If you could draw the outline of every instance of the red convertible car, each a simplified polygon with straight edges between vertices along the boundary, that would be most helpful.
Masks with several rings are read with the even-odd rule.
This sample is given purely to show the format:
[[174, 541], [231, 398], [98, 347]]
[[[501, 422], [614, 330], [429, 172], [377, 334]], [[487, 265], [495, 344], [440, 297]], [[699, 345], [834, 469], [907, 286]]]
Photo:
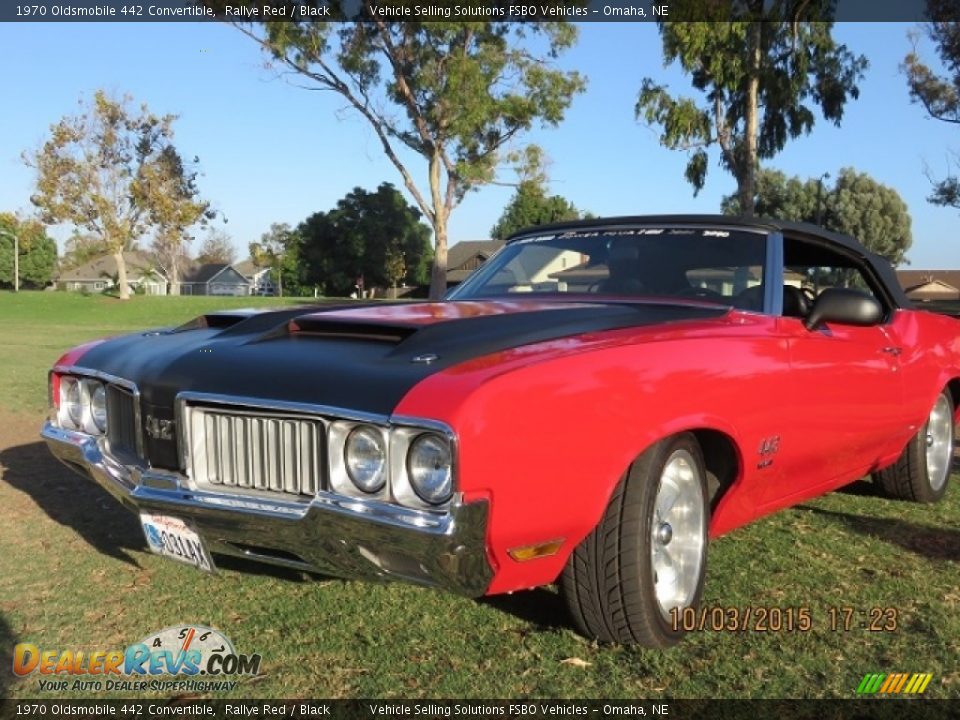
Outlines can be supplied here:
[[42, 433], [57, 458], [105, 487], [140, 518], [152, 551], [212, 570], [214, 552], [343, 577], [404, 580], [475, 596], [508, 592], [559, 582], [579, 631], [602, 641], [668, 646], [681, 637], [670, 614], [698, 604], [704, 583], [708, 538], [869, 475], [893, 498], [931, 503], [945, 495], [953, 457], [955, 410], [960, 400], [960, 322], [910, 307], [887, 262], [848, 238], [805, 225], [709, 216], [666, 216], [593, 220], [531, 229], [517, 235], [442, 302], [362, 304], [209, 314], [177, 327], [91, 343], [67, 352], [50, 372], [52, 411]]

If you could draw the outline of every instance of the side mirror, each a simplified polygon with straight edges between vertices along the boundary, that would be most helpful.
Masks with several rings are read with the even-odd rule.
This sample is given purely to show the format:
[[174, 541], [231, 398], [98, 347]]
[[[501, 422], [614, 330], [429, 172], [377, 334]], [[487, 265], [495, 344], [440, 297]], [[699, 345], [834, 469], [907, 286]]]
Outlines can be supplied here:
[[843, 288], [829, 288], [821, 292], [814, 303], [804, 322], [806, 329], [813, 330], [826, 322], [858, 326], [869, 326], [878, 324], [883, 317], [883, 310], [880, 304], [872, 295], [859, 290]]

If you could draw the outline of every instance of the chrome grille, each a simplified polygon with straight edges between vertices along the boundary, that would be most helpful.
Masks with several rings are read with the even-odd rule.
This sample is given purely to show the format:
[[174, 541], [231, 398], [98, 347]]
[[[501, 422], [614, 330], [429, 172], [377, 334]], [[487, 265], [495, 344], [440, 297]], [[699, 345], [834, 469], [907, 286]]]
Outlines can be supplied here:
[[312, 496], [322, 489], [324, 429], [323, 420], [288, 414], [264, 414], [237, 410], [199, 406], [186, 406], [186, 421], [189, 434], [188, 461], [190, 476], [199, 487], [233, 492], [258, 491]]
[[115, 455], [137, 455], [137, 434], [136, 401], [132, 392], [117, 385], [108, 384], [106, 390], [107, 396], [107, 439], [111, 452]]

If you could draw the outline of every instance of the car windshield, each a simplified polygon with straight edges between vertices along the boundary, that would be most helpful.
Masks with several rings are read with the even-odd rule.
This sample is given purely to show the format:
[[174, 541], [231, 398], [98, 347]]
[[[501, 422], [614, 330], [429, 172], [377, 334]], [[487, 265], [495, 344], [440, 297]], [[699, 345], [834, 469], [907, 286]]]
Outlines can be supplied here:
[[601, 229], [582, 228], [519, 239], [508, 244], [450, 294], [448, 298], [458, 300], [494, 297], [526, 293], [541, 296], [587, 295], [616, 298], [640, 297], [699, 299], [759, 311], [763, 306], [765, 234], [721, 227], [625, 227]]

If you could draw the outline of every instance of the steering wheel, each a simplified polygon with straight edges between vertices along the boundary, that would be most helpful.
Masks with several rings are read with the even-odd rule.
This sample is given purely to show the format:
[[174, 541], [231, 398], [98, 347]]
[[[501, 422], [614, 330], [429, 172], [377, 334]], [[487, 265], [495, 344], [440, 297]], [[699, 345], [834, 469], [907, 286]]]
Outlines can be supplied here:
[[709, 288], [695, 287], [690, 287], [682, 289], [678, 292], [678, 296], [696, 298], [725, 304], [729, 304], [729, 299], [720, 293]]

